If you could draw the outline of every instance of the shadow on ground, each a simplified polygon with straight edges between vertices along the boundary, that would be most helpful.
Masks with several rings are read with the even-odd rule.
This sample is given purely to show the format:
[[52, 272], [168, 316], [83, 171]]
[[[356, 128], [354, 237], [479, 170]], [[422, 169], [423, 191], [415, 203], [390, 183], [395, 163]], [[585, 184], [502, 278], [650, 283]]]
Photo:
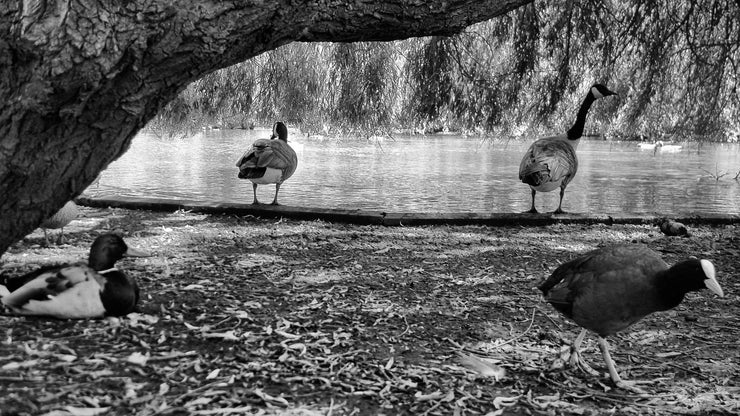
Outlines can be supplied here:
[[[556, 225], [535, 227], [434, 226], [422, 227], [382, 227], [197, 214], [83, 208], [84, 216], [66, 228], [68, 244], [44, 248], [40, 229], [13, 247], [2, 257], [2, 273], [18, 274], [44, 264], [85, 259], [93, 237], [108, 230], [122, 230], [128, 243], [154, 253], [150, 258], [127, 259], [119, 265], [140, 282], [144, 296], [138, 313], [125, 318], [73, 322], [0, 316], [4, 334], [0, 349], [0, 414], [97, 414], [104, 409], [111, 414], [206, 414], [255, 413], [302, 415], [323, 414], [660, 414], [734, 414], [740, 410], [738, 338], [739, 326], [737, 263], [740, 247], [735, 226], [695, 227], [692, 238], [668, 238], [649, 225]], [[677, 309], [649, 317], [610, 341], [618, 367], [626, 378], [651, 381], [646, 398], [613, 388], [607, 376], [596, 377], [562, 367], [563, 348], [577, 333], [577, 328], [548, 307], [533, 288], [559, 264], [599, 245], [641, 242], [662, 253], [668, 264], [692, 255], [713, 260], [727, 297], [719, 299], [704, 292], [692, 295]], [[459, 353], [479, 355], [507, 372], [503, 378], [487, 377], [460, 364]], [[586, 340], [586, 359], [602, 373], [606, 371], [593, 336]]]

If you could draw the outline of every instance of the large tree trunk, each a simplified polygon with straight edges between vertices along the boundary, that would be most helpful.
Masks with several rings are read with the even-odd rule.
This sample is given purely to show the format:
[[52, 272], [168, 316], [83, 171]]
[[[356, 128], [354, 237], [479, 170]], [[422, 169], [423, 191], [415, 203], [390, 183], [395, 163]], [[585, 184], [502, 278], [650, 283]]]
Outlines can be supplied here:
[[239, 62], [293, 41], [385, 41], [425, 35], [451, 35], [470, 25], [505, 13], [532, 0], [452, 0], [318, 1], [122, 0], [3, 0], [0, 4], [0, 167], [0, 255], [13, 243], [27, 234], [68, 200], [80, 194], [107, 165], [125, 152], [137, 131], [163, 106], [190, 82], [207, 73]]

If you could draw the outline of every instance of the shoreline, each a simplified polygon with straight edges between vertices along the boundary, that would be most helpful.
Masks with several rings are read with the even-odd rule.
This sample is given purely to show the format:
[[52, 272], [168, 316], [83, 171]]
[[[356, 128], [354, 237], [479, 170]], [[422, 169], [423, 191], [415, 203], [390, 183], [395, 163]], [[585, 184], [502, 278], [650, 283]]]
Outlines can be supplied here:
[[537, 214], [521, 213], [483, 213], [477, 212], [463, 213], [445, 212], [433, 213], [387, 212], [375, 210], [345, 209], [288, 206], [284, 205], [275, 206], [266, 204], [256, 205], [240, 203], [206, 203], [188, 200], [126, 197], [116, 198], [101, 198], [79, 197], [74, 200], [80, 205], [95, 208], [123, 208], [128, 209], [172, 212], [180, 210], [211, 214], [249, 215], [266, 218], [287, 218], [310, 221], [317, 220], [364, 225], [402, 226], [433, 225], [442, 225], [537, 226], [555, 224], [653, 224], [658, 218], [668, 217], [679, 222], [697, 225], [724, 225], [740, 223], [740, 216], [729, 214], [707, 214], [668, 216], [664, 215], [618, 214], [591, 214], [569, 213], [560, 214], [544, 213]]

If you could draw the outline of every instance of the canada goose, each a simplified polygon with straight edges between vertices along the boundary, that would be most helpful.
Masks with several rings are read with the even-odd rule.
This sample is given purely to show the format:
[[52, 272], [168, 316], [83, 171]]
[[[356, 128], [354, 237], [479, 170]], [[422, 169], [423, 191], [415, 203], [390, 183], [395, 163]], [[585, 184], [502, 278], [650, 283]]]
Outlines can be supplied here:
[[239, 169], [238, 178], [249, 179], [253, 184], [254, 204], [259, 204], [256, 193], [258, 184], [276, 184], [275, 196], [272, 205], [278, 205], [278, 194], [281, 184], [295, 172], [298, 163], [296, 153], [287, 142], [288, 130], [283, 122], [275, 122], [270, 139], [257, 139], [250, 148], [238, 161], [236, 165]]
[[559, 135], [542, 138], [534, 142], [525, 154], [521, 162], [519, 172], [519, 179], [531, 187], [532, 203], [529, 213], [537, 213], [535, 206], [535, 196], [537, 191], [548, 192], [560, 187], [560, 202], [554, 213], [562, 213], [562, 201], [566, 187], [575, 175], [578, 167], [578, 163], [575, 151], [582, 135], [587, 114], [593, 102], [597, 99], [611, 95], [617, 95], [602, 84], [593, 84], [580, 107], [574, 124], [566, 133]]
[[57, 240], [57, 244], [63, 244], [63, 228], [67, 225], [79, 215], [79, 211], [78, 207], [74, 201], [69, 201], [52, 216], [42, 222], [40, 226], [43, 229], [46, 246], [50, 245], [47, 232], [47, 229], [61, 229]]
[[642, 245], [619, 245], [595, 250], [561, 265], [538, 287], [543, 293], [546, 300], [557, 310], [583, 328], [572, 344], [570, 363], [593, 372], [580, 358], [579, 349], [587, 329], [597, 334], [600, 348], [612, 380], [617, 386], [640, 392], [634, 385], [621, 379], [610, 356], [605, 338], [625, 329], [653, 312], [669, 310], [679, 305], [687, 293], [707, 288], [721, 297], [724, 293], [716, 279], [714, 265], [708, 260], [687, 259], [669, 268], [657, 253]]
[[69, 264], [53, 266], [47, 266], [22, 276], [6, 278], [0, 286], [0, 302], [13, 313], [21, 315], [33, 315], [48, 316], [64, 319], [76, 319], [93, 318], [105, 316], [122, 316], [134, 311], [139, 298], [139, 289], [135, 280], [114, 267], [116, 262], [125, 256], [148, 256], [145, 252], [127, 246], [121, 237], [114, 234], [105, 234], [98, 237], [91, 246], [88, 265], [80, 264]]

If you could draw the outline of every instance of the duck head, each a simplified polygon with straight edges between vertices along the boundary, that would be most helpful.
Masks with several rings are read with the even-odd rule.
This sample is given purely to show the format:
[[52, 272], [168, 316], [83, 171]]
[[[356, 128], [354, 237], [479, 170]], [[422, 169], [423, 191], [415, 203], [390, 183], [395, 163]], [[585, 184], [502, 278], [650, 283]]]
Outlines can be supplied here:
[[91, 247], [88, 262], [90, 267], [95, 270], [100, 271], [113, 268], [116, 262], [124, 257], [145, 257], [150, 255], [141, 250], [128, 246], [121, 237], [115, 234], [105, 234], [96, 238]]
[[288, 130], [284, 123], [283, 123], [279, 121], [274, 124], [273, 128], [273, 132], [270, 138], [270, 139], [274, 139], [276, 138], [285, 142], [287, 142], [288, 132]]
[[597, 99], [612, 95], [618, 95], [618, 94], [608, 89], [605, 85], [596, 83], [592, 86], [590, 90], [591, 95], [593, 95], [594, 99]]

